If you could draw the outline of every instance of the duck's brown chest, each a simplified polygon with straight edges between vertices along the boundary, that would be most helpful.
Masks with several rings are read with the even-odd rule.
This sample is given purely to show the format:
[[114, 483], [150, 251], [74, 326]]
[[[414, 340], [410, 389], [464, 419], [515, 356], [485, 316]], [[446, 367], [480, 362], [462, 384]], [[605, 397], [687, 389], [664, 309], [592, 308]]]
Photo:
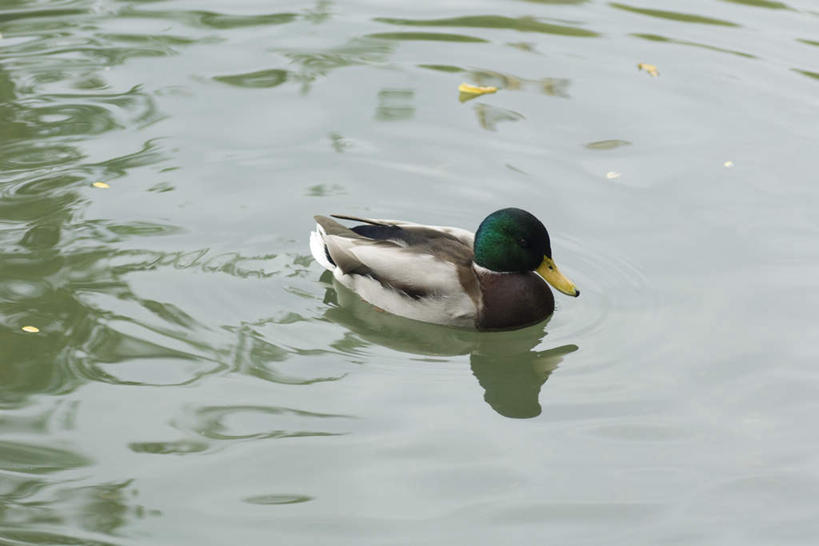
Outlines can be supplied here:
[[482, 330], [514, 329], [540, 322], [554, 312], [554, 298], [547, 284], [536, 273], [508, 273], [476, 272], [483, 300], [479, 306], [476, 327]]

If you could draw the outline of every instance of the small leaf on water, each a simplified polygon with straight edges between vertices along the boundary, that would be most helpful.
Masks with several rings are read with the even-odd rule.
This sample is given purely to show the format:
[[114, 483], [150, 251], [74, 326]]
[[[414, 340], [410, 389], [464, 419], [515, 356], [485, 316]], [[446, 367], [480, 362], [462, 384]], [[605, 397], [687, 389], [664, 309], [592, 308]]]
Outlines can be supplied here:
[[653, 77], [659, 76], [658, 68], [654, 65], [646, 63], [638, 63], [638, 69], [645, 71]]
[[104, 182], [94, 182], [92, 185], [92, 186], [97, 188], [106, 189], [110, 188], [110, 185]]
[[610, 171], [605, 174], [606, 178], [611, 180], [619, 178], [621, 175], [621, 173], [614, 171]]
[[494, 93], [497, 91], [497, 87], [489, 86], [484, 87], [471, 85], [463, 82], [459, 87], [459, 99], [462, 103], [481, 95]]
[[27, 326], [23, 326], [22, 329], [24, 332], [31, 333], [37, 333], [40, 331], [38, 327], [28, 325]]

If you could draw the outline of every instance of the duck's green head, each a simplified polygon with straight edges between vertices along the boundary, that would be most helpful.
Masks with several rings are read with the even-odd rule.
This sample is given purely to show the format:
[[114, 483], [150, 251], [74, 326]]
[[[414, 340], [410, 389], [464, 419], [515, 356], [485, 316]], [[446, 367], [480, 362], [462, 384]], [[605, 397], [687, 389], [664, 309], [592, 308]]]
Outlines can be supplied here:
[[561, 273], [552, 259], [549, 235], [543, 224], [534, 216], [526, 211], [516, 208], [506, 208], [494, 212], [485, 218], [475, 234], [474, 249], [474, 260], [477, 265], [495, 272], [522, 272], [535, 271], [556, 289], [567, 295], [578, 296], [579, 292], [571, 281]]

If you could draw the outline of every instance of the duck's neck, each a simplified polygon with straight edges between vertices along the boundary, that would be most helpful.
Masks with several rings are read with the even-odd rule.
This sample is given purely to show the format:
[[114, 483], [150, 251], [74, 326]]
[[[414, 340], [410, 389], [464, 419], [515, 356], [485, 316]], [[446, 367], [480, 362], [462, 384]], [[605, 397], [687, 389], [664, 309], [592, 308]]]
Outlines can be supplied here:
[[497, 272], [482, 266], [476, 263], [473, 263], [473, 269], [478, 276], [506, 275], [513, 274], [513, 272]]

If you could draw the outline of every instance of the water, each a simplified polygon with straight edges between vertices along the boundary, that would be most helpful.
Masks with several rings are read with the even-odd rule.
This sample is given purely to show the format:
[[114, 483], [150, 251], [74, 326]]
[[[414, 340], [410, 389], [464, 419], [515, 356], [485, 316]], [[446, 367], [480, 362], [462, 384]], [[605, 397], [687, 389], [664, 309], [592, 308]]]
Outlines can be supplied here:
[[[815, 309], [819, 303], [817, 147], [819, 92], [819, 8], [809, 0], [736, 0], [637, 2], [544, 1], [354, 2], [4, 0], [0, 9], [0, 385], [0, 540], [5, 544], [499, 544], [541, 542], [568, 544], [815, 544], [819, 535], [819, 444], [814, 419], [819, 406]], [[556, 261], [583, 293], [577, 300], [558, 296], [558, 310], [548, 323], [516, 332], [479, 334], [414, 323], [377, 312], [329, 282], [306, 248], [312, 215], [339, 212], [475, 228], [486, 213], [514, 204], [535, 212], [550, 228]], [[499, 92], [460, 103], [457, 88], [460, 83], [499, 86]], [[654, 64], [660, 76], [638, 70], [637, 63]]]

